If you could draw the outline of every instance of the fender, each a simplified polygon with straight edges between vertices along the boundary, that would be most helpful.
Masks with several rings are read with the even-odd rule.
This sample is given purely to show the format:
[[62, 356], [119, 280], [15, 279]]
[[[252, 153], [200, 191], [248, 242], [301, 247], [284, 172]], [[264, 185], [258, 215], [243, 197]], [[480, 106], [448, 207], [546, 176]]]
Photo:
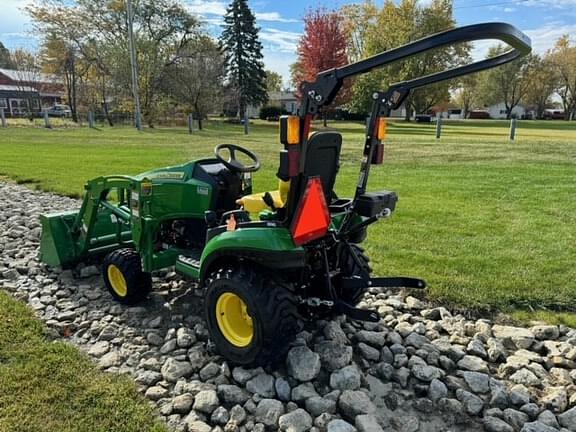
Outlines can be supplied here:
[[204, 281], [210, 270], [211, 265], [216, 261], [228, 257], [235, 259], [242, 258], [256, 263], [265, 267], [277, 270], [285, 270], [302, 268], [305, 264], [305, 252], [303, 248], [295, 245], [288, 229], [284, 227], [261, 227], [240, 228], [234, 231], [225, 231], [209, 240], [202, 252], [199, 278], [200, 282]]

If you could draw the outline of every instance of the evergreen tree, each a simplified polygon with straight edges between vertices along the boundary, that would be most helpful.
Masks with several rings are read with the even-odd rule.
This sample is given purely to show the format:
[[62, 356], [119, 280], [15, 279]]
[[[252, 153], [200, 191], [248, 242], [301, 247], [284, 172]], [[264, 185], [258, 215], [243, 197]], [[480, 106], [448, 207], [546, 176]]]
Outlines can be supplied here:
[[240, 116], [243, 117], [247, 106], [263, 104], [267, 102], [268, 97], [266, 87], [266, 75], [263, 62], [262, 45], [258, 38], [258, 29], [255, 25], [255, 17], [249, 8], [246, 0], [233, 0], [227, 10], [224, 20], [224, 29], [220, 38], [220, 42], [224, 52], [227, 77], [230, 85], [234, 90], [237, 101]]
[[8, 49], [4, 46], [2, 42], [0, 42], [0, 68], [13, 69], [14, 69], [14, 65], [11, 59], [10, 53]]

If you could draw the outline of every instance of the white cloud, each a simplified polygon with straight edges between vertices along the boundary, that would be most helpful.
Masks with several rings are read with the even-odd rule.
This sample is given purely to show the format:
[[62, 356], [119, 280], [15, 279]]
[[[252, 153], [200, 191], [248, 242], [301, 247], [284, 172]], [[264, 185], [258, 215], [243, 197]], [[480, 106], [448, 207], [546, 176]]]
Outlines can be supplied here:
[[511, 13], [516, 11], [516, 8], [510, 7], [506, 7], [502, 10], [507, 13]]
[[193, 13], [203, 16], [208, 14], [209, 15], [224, 15], [226, 11], [227, 4], [225, 2], [216, 0], [190, 0], [186, 2], [188, 10]]
[[[524, 31], [532, 40], [533, 51], [540, 54], [544, 53], [555, 45], [555, 42], [562, 36], [566, 34], [571, 35], [573, 38], [576, 33], [576, 23], [571, 24], [567, 24], [559, 22], [552, 22], [538, 28]], [[571, 0], [563, 0], [567, 2]], [[576, 1], [571, 2], [576, 4]]]
[[[566, 34], [572, 35], [576, 35], [576, 24], [566, 24], [559, 22], [550, 22], [536, 29], [524, 30], [524, 31], [531, 39], [533, 52], [539, 54], [543, 54], [554, 46], [556, 41], [562, 36]], [[473, 59], [478, 60], [485, 58], [489, 48], [499, 43], [503, 44], [502, 42], [495, 40], [489, 40], [487, 41], [479, 41], [475, 42], [472, 51], [472, 55]]]
[[277, 12], [256, 12], [255, 15], [256, 19], [260, 21], [277, 22], [290, 23], [299, 22], [299, 20], [294, 19], [284, 18]]
[[286, 53], [276, 51], [264, 50], [264, 62], [266, 69], [271, 70], [278, 73], [283, 77], [283, 86], [289, 86], [290, 76], [290, 65], [296, 61], [296, 55], [294, 54], [290, 55]]
[[263, 28], [260, 32], [259, 36], [262, 41], [265, 48], [270, 51], [278, 51], [290, 53], [295, 53], [301, 34], [299, 33], [286, 31], [270, 28]]
[[558, 9], [564, 9], [576, 7], [576, 0], [523, 0], [525, 1], [518, 2], [525, 6], [546, 7], [550, 7]]

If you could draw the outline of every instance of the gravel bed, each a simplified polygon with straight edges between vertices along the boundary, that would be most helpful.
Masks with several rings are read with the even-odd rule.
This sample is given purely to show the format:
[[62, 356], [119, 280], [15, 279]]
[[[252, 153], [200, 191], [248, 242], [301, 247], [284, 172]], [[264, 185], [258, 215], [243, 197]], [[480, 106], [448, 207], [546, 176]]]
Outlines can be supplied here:
[[45, 267], [37, 258], [40, 232], [38, 214], [80, 207], [77, 200], [31, 190], [12, 183], [0, 182], [0, 287], [28, 304], [48, 326], [50, 337], [63, 339], [85, 351], [103, 371], [132, 375], [138, 387], [173, 431], [326, 431], [330, 432], [431, 431], [547, 432], [552, 431], [576, 431], [576, 331], [563, 326], [543, 325], [527, 328], [496, 325], [487, 320], [469, 320], [442, 307], [432, 307], [417, 298], [399, 292], [370, 290], [362, 305], [378, 310], [382, 317], [380, 323], [357, 323], [344, 318], [312, 323], [297, 338], [284, 363], [273, 369], [233, 367], [213, 351], [202, 315], [201, 292], [172, 272], [161, 272], [154, 276], [154, 291], [146, 302], [134, 308], [116, 304], [104, 288], [97, 265], [86, 265], [65, 271]]

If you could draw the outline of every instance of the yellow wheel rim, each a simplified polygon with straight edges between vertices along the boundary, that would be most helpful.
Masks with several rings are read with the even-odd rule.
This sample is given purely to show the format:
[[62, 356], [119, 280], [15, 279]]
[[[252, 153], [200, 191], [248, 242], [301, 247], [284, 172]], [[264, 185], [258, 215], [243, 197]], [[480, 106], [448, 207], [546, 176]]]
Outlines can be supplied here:
[[107, 269], [108, 279], [112, 288], [117, 295], [124, 298], [127, 294], [127, 286], [126, 281], [120, 269], [116, 265], [110, 264]]
[[228, 342], [237, 347], [246, 347], [251, 343], [253, 336], [253, 324], [251, 316], [247, 313], [247, 307], [243, 300], [238, 296], [230, 292], [224, 292], [218, 299], [216, 306], [216, 315], [219, 328], [221, 332]]

